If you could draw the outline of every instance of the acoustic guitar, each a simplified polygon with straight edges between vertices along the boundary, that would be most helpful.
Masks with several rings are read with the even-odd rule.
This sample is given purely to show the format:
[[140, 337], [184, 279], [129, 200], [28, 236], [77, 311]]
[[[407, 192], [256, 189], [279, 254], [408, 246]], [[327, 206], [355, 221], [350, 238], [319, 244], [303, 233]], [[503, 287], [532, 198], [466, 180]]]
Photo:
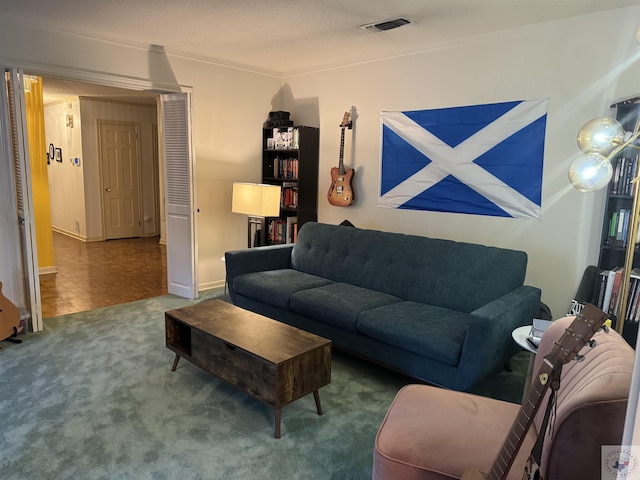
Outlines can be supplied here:
[[20, 314], [18, 308], [2, 294], [2, 284], [0, 281], [0, 340], [4, 340], [8, 339], [14, 341], [11, 339], [23, 330], [19, 327], [20, 319]]
[[343, 118], [341, 125], [341, 136], [340, 145], [339, 166], [331, 168], [331, 175], [332, 181], [328, 193], [328, 200], [331, 205], [342, 207], [350, 206], [354, 201], [355, 197], [353, 188], [354, 168], [345, 169], [344, 162], [344, 150], [345, 128], [351, 129], [352, 125], [349, 112], [345, 112]]
[[[559, 381], [553, 378], [554, 372], [557, 372], [560, 366], [574, 359], [579, 359], [578, 353], [586, 343], [595, 346], [590, 340], [594, 333], [600, 329], [607, 318], [607, 314], [591, 304], [587, 304], [556, 343], [550, 353], [545, 356], [538, 373], [531, 385], [500, 451], [496, 457], [488, 473], [484, 473], [477, 470], [469, 470], [464, 473], [460, 480], [501, 480], [505, 479], [522, 444], [526, 433], [532, 423], [546, 392], [553, 381]], [[524, 474], [523, 480], [533, 479], [535, 474], [533, 466], [534, 462], [529, 458]]]

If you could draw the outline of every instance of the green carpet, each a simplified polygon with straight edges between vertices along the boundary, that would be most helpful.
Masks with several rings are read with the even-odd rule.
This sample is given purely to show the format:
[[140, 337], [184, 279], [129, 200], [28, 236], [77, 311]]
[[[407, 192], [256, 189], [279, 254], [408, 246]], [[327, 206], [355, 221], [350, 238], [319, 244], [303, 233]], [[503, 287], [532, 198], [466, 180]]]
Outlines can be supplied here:
[[[282, 409], [282, 439], [274, 439], [272, 409], [183, 360], [175, 373], [170, 371], [174, 354], [165, 347], [164, 312], [193, 302], [170, 295], [96, 310], [46, 319], [44, 332], [22, 335], [23, 344], [0, 343], [0, 478], [5, 480], [118, 479], [370, 479], [374, 438], [387, 409], [398, 389], [412, 380], [339, 352], [333, 353], [332, 382], [319, 391], [325, 415], [317, 416], [312, 394]], [[519, 402], [526, 365], [526, 355], [515, 356], [514, 372], [498, 372], [473, 390], [478, 393]], [[219, 290], [206, 293], [200, 300], [222, 295]]]

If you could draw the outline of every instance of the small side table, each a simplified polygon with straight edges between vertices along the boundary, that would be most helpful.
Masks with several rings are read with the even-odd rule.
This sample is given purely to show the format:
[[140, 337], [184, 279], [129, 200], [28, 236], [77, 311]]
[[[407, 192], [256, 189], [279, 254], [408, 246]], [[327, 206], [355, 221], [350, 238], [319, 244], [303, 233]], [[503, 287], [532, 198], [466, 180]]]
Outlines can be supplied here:
[[535, 355], [538, 351], [533, 348], [527, 340], [527, 337], [530, 335], [532, 326], [530, 325], [527, 325], [518, 327], [512, 331], [512, 339], [522, 348], [532, 354], [529, 357], [523, 394], [523, 398], [531, 384]]

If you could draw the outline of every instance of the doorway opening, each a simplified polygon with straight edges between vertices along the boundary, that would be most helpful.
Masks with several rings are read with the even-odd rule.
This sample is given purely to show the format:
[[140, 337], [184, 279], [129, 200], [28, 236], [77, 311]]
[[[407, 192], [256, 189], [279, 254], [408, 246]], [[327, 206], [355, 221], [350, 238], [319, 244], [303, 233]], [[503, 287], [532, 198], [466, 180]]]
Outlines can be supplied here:
[[[160, 198], [158, 179], [158, 146], [152, 144], [158, 141], [156, 124], [141, 124], [139, 110], [152, 111], [152, 118], [157, 119], [156, 95], [136, 91], [43, 77], [44, 109], [57, 104], [65, 108], [70, 97], [82, 105], [80, 112], [88, 112], [89, 122], [84, 122], [78, 113], [73, 124], [64, 131], [68, 139], [73, 127], [82, 127], [83, 138], [95, 135], [101, 168], [92, 170], [92, 182], [100, 184], [102, 195], [101, 221], [93, 223], [101, 228], [102, 238], [97, 239], [82, 219], [74, 224], [58, 212], [69, 200], [64, 198], [66, 191], [54, 192], [61, 198], [51, 199], [53, 240], [54, 274], [47, 268], [41, 270], [39, 278], [43, 319], [167, 294], [166, 248], [160, 232], [161, 221], [158, 217]], [[69, 190], [68, 175], [76, 171], [67, 156], [75, 157], [80, 166], [84, 166], [83, 154], [70, 152], [63, 160], [62, 164], [49, 164], [48, 170], [60, 176], [65, 167], [67, 178], [56, 179]], [[146, 195], [149, 214], [142, 215], [141, 197]], [[86, 189], [83, 199], [85, 205], [96, 200], [86, 197]], [[136, 195], [135, 202], [127, 196], [132, 192]], [[120, 144], [127, 132], [128, 143]], [[93, 128], [96, 132], [85, 132], [87, 128]], [[50, 138], [45, 125], [48, 143]], [[89, 151], [95, 146], [89, 143]]]

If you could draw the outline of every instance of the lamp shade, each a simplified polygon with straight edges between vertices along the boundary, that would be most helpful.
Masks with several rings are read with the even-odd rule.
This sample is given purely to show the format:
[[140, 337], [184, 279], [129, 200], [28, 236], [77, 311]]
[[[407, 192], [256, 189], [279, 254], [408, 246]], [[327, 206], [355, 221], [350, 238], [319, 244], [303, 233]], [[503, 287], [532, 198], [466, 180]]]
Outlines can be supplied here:
[[615, 119], [608, 117], [602, 117], [591, 120], [584, 125], [580, 130], [577, 137], [577, 144], [581, 151], [585, 153], [597, 153], [606, 156], [624, 141], [624, 130], [621, 124]]
[[264, 184], [242, 183], [233, 183], [232, 212], [239, 213], [251, 216], [262, 217], [278, 216], [280, 212], [280, 202], [281, 190], [280, 186]]

